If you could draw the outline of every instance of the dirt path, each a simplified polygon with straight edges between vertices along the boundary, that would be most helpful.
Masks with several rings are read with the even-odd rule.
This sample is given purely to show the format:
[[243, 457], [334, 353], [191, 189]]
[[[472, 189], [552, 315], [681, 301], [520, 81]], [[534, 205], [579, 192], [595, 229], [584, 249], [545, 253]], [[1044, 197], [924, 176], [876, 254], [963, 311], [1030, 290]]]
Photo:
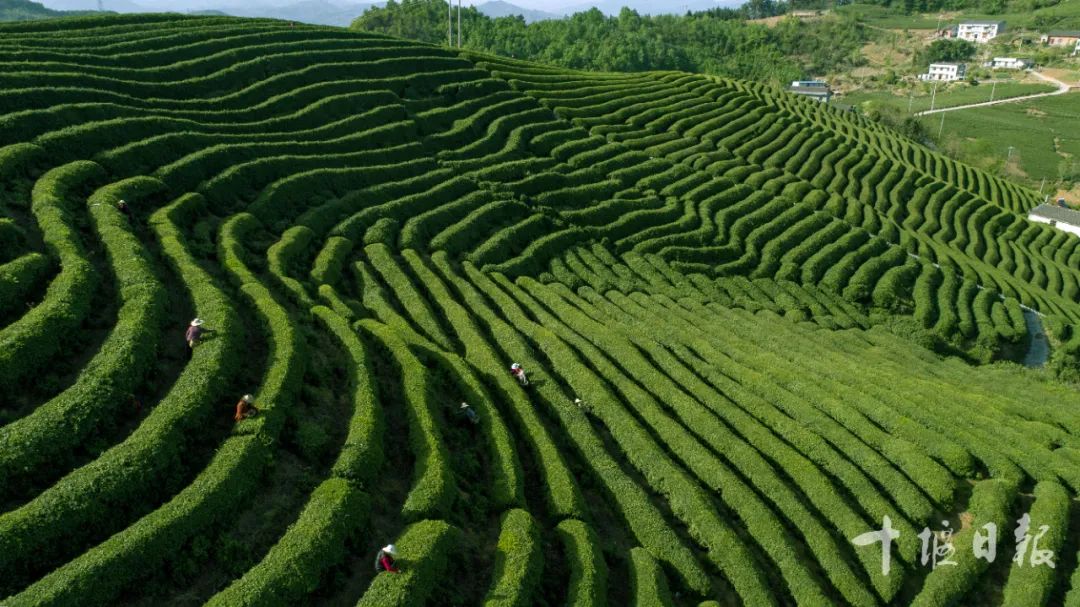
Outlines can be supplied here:
[[915, 113], [915, 116], [920, 116], [965, 109], [989, 106], [1028, 100], [1043, 97], [1067, 94], [1070, 90], [1072, 86], [1055, 78], [1033, 71], [1031, 74], [1042, 80], [1058, 87], [1057, 91], [1008, 98], [992, 101], [982, 102], [971, 104], [954, 106], [923, 111]]

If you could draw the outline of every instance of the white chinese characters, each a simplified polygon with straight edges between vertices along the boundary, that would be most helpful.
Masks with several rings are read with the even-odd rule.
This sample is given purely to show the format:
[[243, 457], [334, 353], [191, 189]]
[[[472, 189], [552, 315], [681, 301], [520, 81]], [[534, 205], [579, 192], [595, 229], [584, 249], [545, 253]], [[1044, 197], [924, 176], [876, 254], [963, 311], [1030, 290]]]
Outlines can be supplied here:
[[[1045, 565], [1055, 568], [1053, 549], [1039, 549], [1039, 541], [1049, 530], [1049, 525], [1041, 525], [1035, 535], [1030, 534], [1031, 518], [1026, 512], [1017, 522], [1017, 527], [1014, 533], [1016, 550], [1013, 561], [1016, 566], [1036, 567]], [[957, 549], [954, 543], [954, 531], [948, 521], [942, 521], [941, 531], [934, 531], [927, 527], [918, 534], [921, 544], [920, 564], [935, 569], [940, 566], [955, 566]], [[880, 542], [882, 553], [882, 575], [889, 575], [891, 564], [891, 549], [893, 542], [901, 536], [900, 531], [893, 528], [891, 519], [884, 515], [881, 529], [864, 533], [850, 540], [855, 546], [865, 546]], [[993, 563], [997, 555], [998, 530], [995, 523], [989, 522], [974, 530], [971, 545], [973, 557]]]

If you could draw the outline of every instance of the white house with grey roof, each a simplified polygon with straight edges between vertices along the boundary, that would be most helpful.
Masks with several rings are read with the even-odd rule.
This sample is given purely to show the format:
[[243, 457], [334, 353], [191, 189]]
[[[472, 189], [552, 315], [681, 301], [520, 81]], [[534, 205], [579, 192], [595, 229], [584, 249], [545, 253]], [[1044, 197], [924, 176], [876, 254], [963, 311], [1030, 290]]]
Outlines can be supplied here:
[[819, 80], [804, 80], [802, 81], [793, 81], [787, 90], [792, 93], [805, 96], [817, 101], [828, 102], [832, 96], [832, 92], [827, 82]]
[[1080, 211], [1078, 211], [1049, 204], [1042, 204], [1029, 212], [1028, 218], [1032, 221], [1048, 224], [1053, 227], [1080, 236]]

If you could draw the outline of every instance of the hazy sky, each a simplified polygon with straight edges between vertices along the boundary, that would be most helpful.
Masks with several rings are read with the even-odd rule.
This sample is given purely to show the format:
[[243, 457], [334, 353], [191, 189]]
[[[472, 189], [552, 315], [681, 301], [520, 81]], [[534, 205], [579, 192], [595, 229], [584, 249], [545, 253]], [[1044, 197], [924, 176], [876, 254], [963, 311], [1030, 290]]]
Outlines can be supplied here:
[[[213, 6], [222, 6], [243, 4], [247, 6], [292, 4], [298, 0], [104, 0], [106, 10], [111, 6], [116, 10], [124, 10], [126, 5], [135, 4], [148, 9], [173, 10], [185, 10]], [[513, 4], [526, 8], [550, 11], [554, 12], [565, 7], [578, 7], [590, 3], [589, 0], [505, 0]], [[51, 8], [71, 10], [75, 9], [96, 9], [96, 0], [37, 0]], [[367, 4], [372, 0], [327, 0], [337, 5]], [[462, 0], [463, 5], [483, 4], [486, 0]], [[741, 3], [728, 0], [717, 3], [721, 6]], [[677, 6], [683, 4], [683, 0], [671, 0], [672, 5]]]
[[[242, 3], [246, 5], [268, 5], [272, 6], [292, 3], [294, 0], [221, 0], [217, 3], [213, 0], [128, 0], [144, 7], [164, 10], [180, 6], [214, 4], [233, 4]], [[551, 10], [570, 5], [584, 4], [588, 1], [575, 2], [571, 0], [506, 0], [511, 3], [522, 7], [543, 10]], [[74, 8], [92, 9], [96, 7], [96, 0], [36, 0], [49, 7], [69, 9]], [[357, 4], [369, 4], [378, 0], [327, 0], [333, 3], [342, 5]], [[462, 5], [476, 5], [483, 4], [486, 0], [462, 0]], [[110, 4], [112, 0], [104, 0], [106, 7]], [[456, 6], [458, 0], [452, 0]]]

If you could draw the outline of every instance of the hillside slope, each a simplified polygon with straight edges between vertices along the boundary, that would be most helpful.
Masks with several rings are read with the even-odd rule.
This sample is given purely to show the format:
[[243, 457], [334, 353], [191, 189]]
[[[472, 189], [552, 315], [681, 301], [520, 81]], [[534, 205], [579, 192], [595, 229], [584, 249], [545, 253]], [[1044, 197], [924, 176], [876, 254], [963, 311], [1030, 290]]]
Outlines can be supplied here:
[[[754, 84], [683, 73], [603, 74], [568, 71], [354, 32], [264, 20], [140, 15], [0, 26], [0, 385], [0, 598], [2, 605], [175, 604], [478, 605], [917, 604], [1075, 604], [1080, 598], [1074, 503], [1080, 484], [1080, 414], [1075, 391], [1044, 372], [985, 362], [1025, 354], [1027, 334], [1023, 305], [1039, 312], [1050, 334], [1054, 369], [1067, 377], [1080, 354], [1080, 239], [1023, 219], [1038, 195], [917, 146], [872, 123]], [[1058, 567], [1010, 567], [1016, 518], [1027, 511]], [[919, 531], [947, 520], [954, 531], [957, 567], [923, 565]], [[880, 527], [885, 516], [899, 533], [884, 576], [880, 545], [855, 546], [851, 539]], [[973, 535], [988, 522], [998, 527], [996, 563], [973, 558]], [[404, 572], [374, 575], [372, 557], [392, 540]], [[190, 352], [182, 334], [195, 316], [210, 330]], [[259, 414], [233, 421], [235, 402], [252, 393]], [[523, 387], [507, 370], [521, 362], [531, 382]], [[460, 411], [464, 400], [479, 414], [475, 426]]]

